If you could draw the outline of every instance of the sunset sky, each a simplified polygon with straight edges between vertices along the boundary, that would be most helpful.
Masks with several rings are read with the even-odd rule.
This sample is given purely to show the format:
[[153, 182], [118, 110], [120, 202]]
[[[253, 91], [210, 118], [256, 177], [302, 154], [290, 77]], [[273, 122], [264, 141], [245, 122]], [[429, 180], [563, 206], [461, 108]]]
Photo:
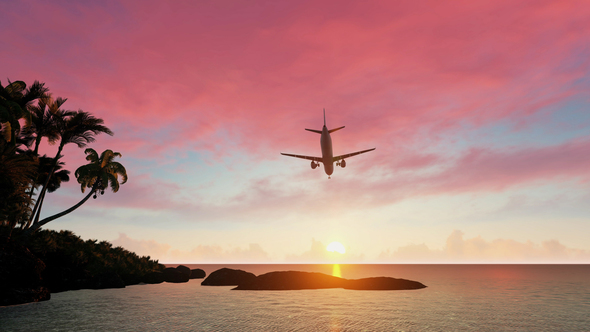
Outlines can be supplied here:
[[[5, 86], [8, 80], [43, 81], [55, 96], [68, 98], [63, 109], [82, 109], [104, 120], [115, 136], [100, 135], [90, 148], [120, 152], [130, 180], [118, 191], [90, 200], [76, 211], [47, 225], [51, 229], [68, 229], [85, 239], [105, 240], [164, 262], [386, 262], [573, 262], [590, 263], [590, 5], [585, 1], [139, 1], [0, 1], [0, 82]], [[347, 127], [332, 134], [335, 155], [376, 147], [375, 151], [348, 159], [346, 168], [336, 168], [330, 180], [321, 169], [312, 170], [308, 161], [281, 156], [280, 152], [320, 156], [320, 136], [303, 128], [321, 129], [325, 107], [328, 128]], [[71, 144], [64, 149], [66, 166], [73, 179], [45, 199], [43, 217], [60, 212], [84, 197], [72, 173], [86, 161], [84, 151]], [[346, 254], [326, 252], [326, 245], [337, 240], [346, 247]], [[42, 151], [53, 156], [58, 148], [46, 144]]]

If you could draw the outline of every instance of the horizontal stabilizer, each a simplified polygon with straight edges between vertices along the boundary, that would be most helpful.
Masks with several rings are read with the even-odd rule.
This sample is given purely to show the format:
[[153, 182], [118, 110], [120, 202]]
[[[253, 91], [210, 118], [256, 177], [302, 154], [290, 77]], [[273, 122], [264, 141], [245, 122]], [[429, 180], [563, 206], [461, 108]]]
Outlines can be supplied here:
[[322, 134], [322, 131], [317, 130], [309, 129], [306, 128], [305, 130], [316, 133], [321, 134]]
[[331, 133], [341, 129], [345, 128], [345, 126], [344, 126], [334, 129], [329, 130], [329, 133]]
[[375, 150], [375, 148], [370, 149], [366, 150], [351, 153], [343, 155], [333, 157], [333, 160], [334, 162], [339, 161], [343, 159], [358, 155], [364, 153], [369, 152]]
[[299, 155], [282, 153], [280, 154], [282, 155], [299, 158], [303, 159], [312, 160], [316, 162], [323, 162], [323, 159], [319, 157], [315, 157], [309, 156]]

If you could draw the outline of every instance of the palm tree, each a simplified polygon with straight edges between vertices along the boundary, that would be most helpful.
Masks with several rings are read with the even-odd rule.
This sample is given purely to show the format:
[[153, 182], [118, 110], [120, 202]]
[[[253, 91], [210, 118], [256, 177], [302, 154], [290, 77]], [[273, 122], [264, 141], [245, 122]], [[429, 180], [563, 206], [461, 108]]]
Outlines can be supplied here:
[[[47, 138], [49, 144], [52, 145], [59, 141], [60, 137], [59, 122], [67, 113], [59, 108], [67, 101], [67, 99], [58, 97], [55, 101], [48, 92], [45, 95], [39, 98], [38, 103], [27, 107], [29, 113], [20, 136], [16, 138], [29, 147], [34, 146], [33, 150], [22, 152], [32, 154], [39, 162], [39, 169], [38, 174], [32, 179], [29, 192], [30, 202], [35, 202], [33, 198], [35, 190], [48, 179], [48, 175], [52, 168], [52, 163], [53, 159], [45, 156], [38, 158], [38, 152], [39, 146], [43, 137]], [[57, 172], [63, 166], [63, 162], [59, 162], [50, 178], [48, 191], [51, 193], [57, 189], [62, 181], [69, 181], [68, 175], [69, 171], [64, 170]], [[23, 224], [24, 229], [28, 227], [32, 221], [32, 215], [27, 222]]]
[[30, 155], [18, 154], [15, 153], [16, 148], [0, 140], [0, 225], [8, 225], [8, 230], [7, 239], [10, 239], [12, 231], [18, 222], [23, 222], [27, 220], [30, 212], [30, 198], [27, 193], [27, 189], [30, 184], [31, 178], [35, 176], [37, 165], [35, 161]]
[[[55, 191], [60, 188], [62, 182], [69, 182], [69, 177], [70, 171], [61, 168], [66, 165], [64, 162], [58, 161], [53, 174], [48, 184], [47, 188], [47, 192], [51, 193]], [[49, 171], [51, 167], [52, 159], [45, 155], [39, 158], [38, 177], [36, 184], [38, 186], [44, 184], [47, 179], [49, 175]]]
[[28, 108], [30, 115], [27, 120], [23, 131], [27, 135], [33, 136], [35, 145], [33, 151], [37, 156], [40, 143], [43, 137], [47, 138], [50, 145], [55, 144], [60, 138], [60, 133], [57, 121], [57, 119], [62, 118], [64, 112], [60, 108], [68, 99], [58, 97], [57, 99], [53, 100], [50, 95], [39, 98], [39, 102], [35, 105], [29, 106]]
[[58, 160], [65, 145], [71, 143], [75, 144], [80, 148], [85, 147], [87, 144], [95, 141], [95, 136], [101, 133], [105, 133], [113, 136], [113, 132], [107, 127], [103, 125], [104, 120], [97, 118], [86, 112], [79, 110], [76, 112], [66, 111], [58, 112], [54, 114], [55, 119], [60, 132], [60, 142], [57, 153], [53, 161], [53, 166], [39, 195], [36, 203], [33, 209], [31, 219], [34, 225], [39, 221], [42, 204], [47, 188], [49, 182], [56, 168]]
[[19, 120], [23, 118], [27, 119], [29, 115], [27, 107], [34, 101], [44, 96], [46, 96], [49, 90], [44, 87], [44, 83], [36, 81], [28, 88], [24, 82], [20, 81], [12, 82], [8, 81], [8, 85], [4, 88], [0, 83], [0, 137], [13, 146], [16, 144], [16, 138], [20, 132], [20, 124]]
[[[118, 191], [121, 184], [124, 184], [128, 179], [126, 171], [122, 164], [113, 160], [116, 157], [121, 157], [120, 153], [110, 150], [106, 150], [99, 156], [94, 149], [89, 148], [85, 150], [86, 158], [90, 163], [82, 166], [77, 169], [75, 173], [77, 180], [81, 185], [81, 190], [83, 194], [86, 188], [90, 188], [90, 192], [78, 203], [67, 210], [34, 223], [28, 232], [33, 232], [42, 226], [51, 221], [67, 214], [75, 210], [87, 201], [93, 195], [97, 199], [97, 193], [104, 194], [104, 190], [109, 186], [114, 193]], [[121, 182], [118, 181], [121, 176]]]
[[25, 154], [18, 146], [23, 141], [17, 141], [21, 132], [20, 119], [28, 119], [29, 115], [27, 107], [31, 105], [34, 101], [47, 95], [48, 89], [44, 87], [44, 83], [34, 82], [28, 89], [24, 82], [20, 81], [12, 82], [8, 81], [6, 88], [0, 84], [0, 224], [5, 224], [9, 226], [9, 238], [15, 225], [19, 222], [27, 220], [30, 212], [30, 198], [27, 194], [27, 190], [35, 176], [36, 160], [29, 154]]
[[[44, 155], [37, 158], [38, 162], [37, 172], [33, 179], [29, 193], [29, 196], [32, 201], [32, 196], [35, 189], [45, 183], [53, 166], [53, 159]], [[58, 161], [53, 174], [50, 179], [47, 186], [47, 192], [51, 193], [60, 188], [63, 182], [68, 182], [70, 178], [69, 179], [70, 170], [61, 169], [65, 166], [65, 162]], [[27, 229], [31, 223], [31, 219], [28, 219], [22, 223], [22, 228]]]

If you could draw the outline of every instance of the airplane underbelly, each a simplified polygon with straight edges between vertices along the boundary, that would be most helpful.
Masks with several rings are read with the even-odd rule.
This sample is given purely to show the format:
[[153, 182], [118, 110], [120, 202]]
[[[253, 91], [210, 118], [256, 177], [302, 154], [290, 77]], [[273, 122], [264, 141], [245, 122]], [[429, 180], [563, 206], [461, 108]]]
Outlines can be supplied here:
[[325, 172], [327, 175], [331, 175], [333, 172], [334, 168], [333, 163], [325, 163], [324, 161], [324, 166]]
[[324, 166], [325, 173], [330, 176], [333, 172], [334, 168], [333, 163], [333, 155], [331, 138], [329, 134], [325, 128], [320, 141], [322, 153], [322, 158]]

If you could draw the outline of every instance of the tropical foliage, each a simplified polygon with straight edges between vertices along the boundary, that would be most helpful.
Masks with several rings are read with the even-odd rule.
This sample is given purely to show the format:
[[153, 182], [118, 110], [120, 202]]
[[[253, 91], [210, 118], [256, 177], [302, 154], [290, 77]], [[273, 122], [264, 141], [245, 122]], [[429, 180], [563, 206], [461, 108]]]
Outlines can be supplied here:
[[[142, 257], [121, 247], [113, 247], [111, 243], [105, 241], [89, 240], [85, 241], [70, 231], [55, 231], [42, 229], [32, 234], [27, 238], [25, 243], [30, 251], [47, 265], [45, 280], [49, 283], [58, 282], [60, 280], [51, 281], [65, 271], [70, 275], [82, 275], [86, 278], [91, 278], [107, 271], [117, 273], [128, 284], [132, 284], [131, 280], [140, 280], [147, 274], [154, 271], [161, 271], [166, 267], [147, 256]], [[15, 236], [16, 241], [21, 241], [25, 238]], [[16, 229], [15, 233], [22, 233], [21, 229]]]
[[[31, 233], [50, 221], [71, 212], [87, 200], [86, 198], [64, 213], [41, 219], [41, 212], [46, 194], [58, 190], [62, 183], [69, 181], [69, 171], [64, 169], [63, 150], [66, 145], [74, 144], [82, 148], [95, 141], [96, 136], [103, 133], [113, 135], [112, 131], [104, 125], [104, 121], [82, 110], [73, 111], [61, 109], [67, 99], [63, 98], [53, 98], [44, 84], [36, 81], [28, 87], [23, 81], [8, 82], [4, 87], [0, 82], [0, 225], [4, 225], [3, 229], [8, 229], [8, 239], [16, 226]], [[111, 150], [104, 151], [100, 158], [94, 150], [86, 149], [94, 152], [87, 157], [91, 163], [78, 169], [76, 173], [79, 183], [84, 187], [91, 188], [91, 193], [103, 192], [108, 185], [115, 193], [119, 188], [127, 179], [125, 168], [113, 159], [122, 155]], [[51, 145], [57, 145], [57, 150], [54, 157], [39, 156], [39, 146], [44, 139]]]
[[25, 119], [29, 117], [29, 112], [28, 107], [34, 102], [40, 98], [48, 95], [48, 89], [44, 87], [44, 83], [36, 81], [28, 88], [24, 82], [20, 81], [12, 82], [8, 81], [8, 85], [5, 88], [0, 82], [0, 120], [2, 139], [10, 145], [15, 146], [17, 137], [20, 133], [21, 125], [20, 120]]
[[[75, 174], [78, 181], [81, 185], [82, 192], [84, 192], [86, 188], [93, 188], [93, 191], [100, 190], [103, 195], [104, 191], [109, 185], [113, 192], [117, 192], [121, 184], [125, 183], [127, 180], [127, 176], [125, 168], [119, 163], [114, 161], [114, 158], [123, 156], [118, 152], [114, 152], [111, 150], [105, 150], [99, 157], [97, 153], [94, 149], [89, 148], [84, 151], [87, 155], [86, 160], [90, 161], [89, 164], [82, 166], [77, 169]], [[119, 175], [122, 179], [123, 182], [119, 183]]]

